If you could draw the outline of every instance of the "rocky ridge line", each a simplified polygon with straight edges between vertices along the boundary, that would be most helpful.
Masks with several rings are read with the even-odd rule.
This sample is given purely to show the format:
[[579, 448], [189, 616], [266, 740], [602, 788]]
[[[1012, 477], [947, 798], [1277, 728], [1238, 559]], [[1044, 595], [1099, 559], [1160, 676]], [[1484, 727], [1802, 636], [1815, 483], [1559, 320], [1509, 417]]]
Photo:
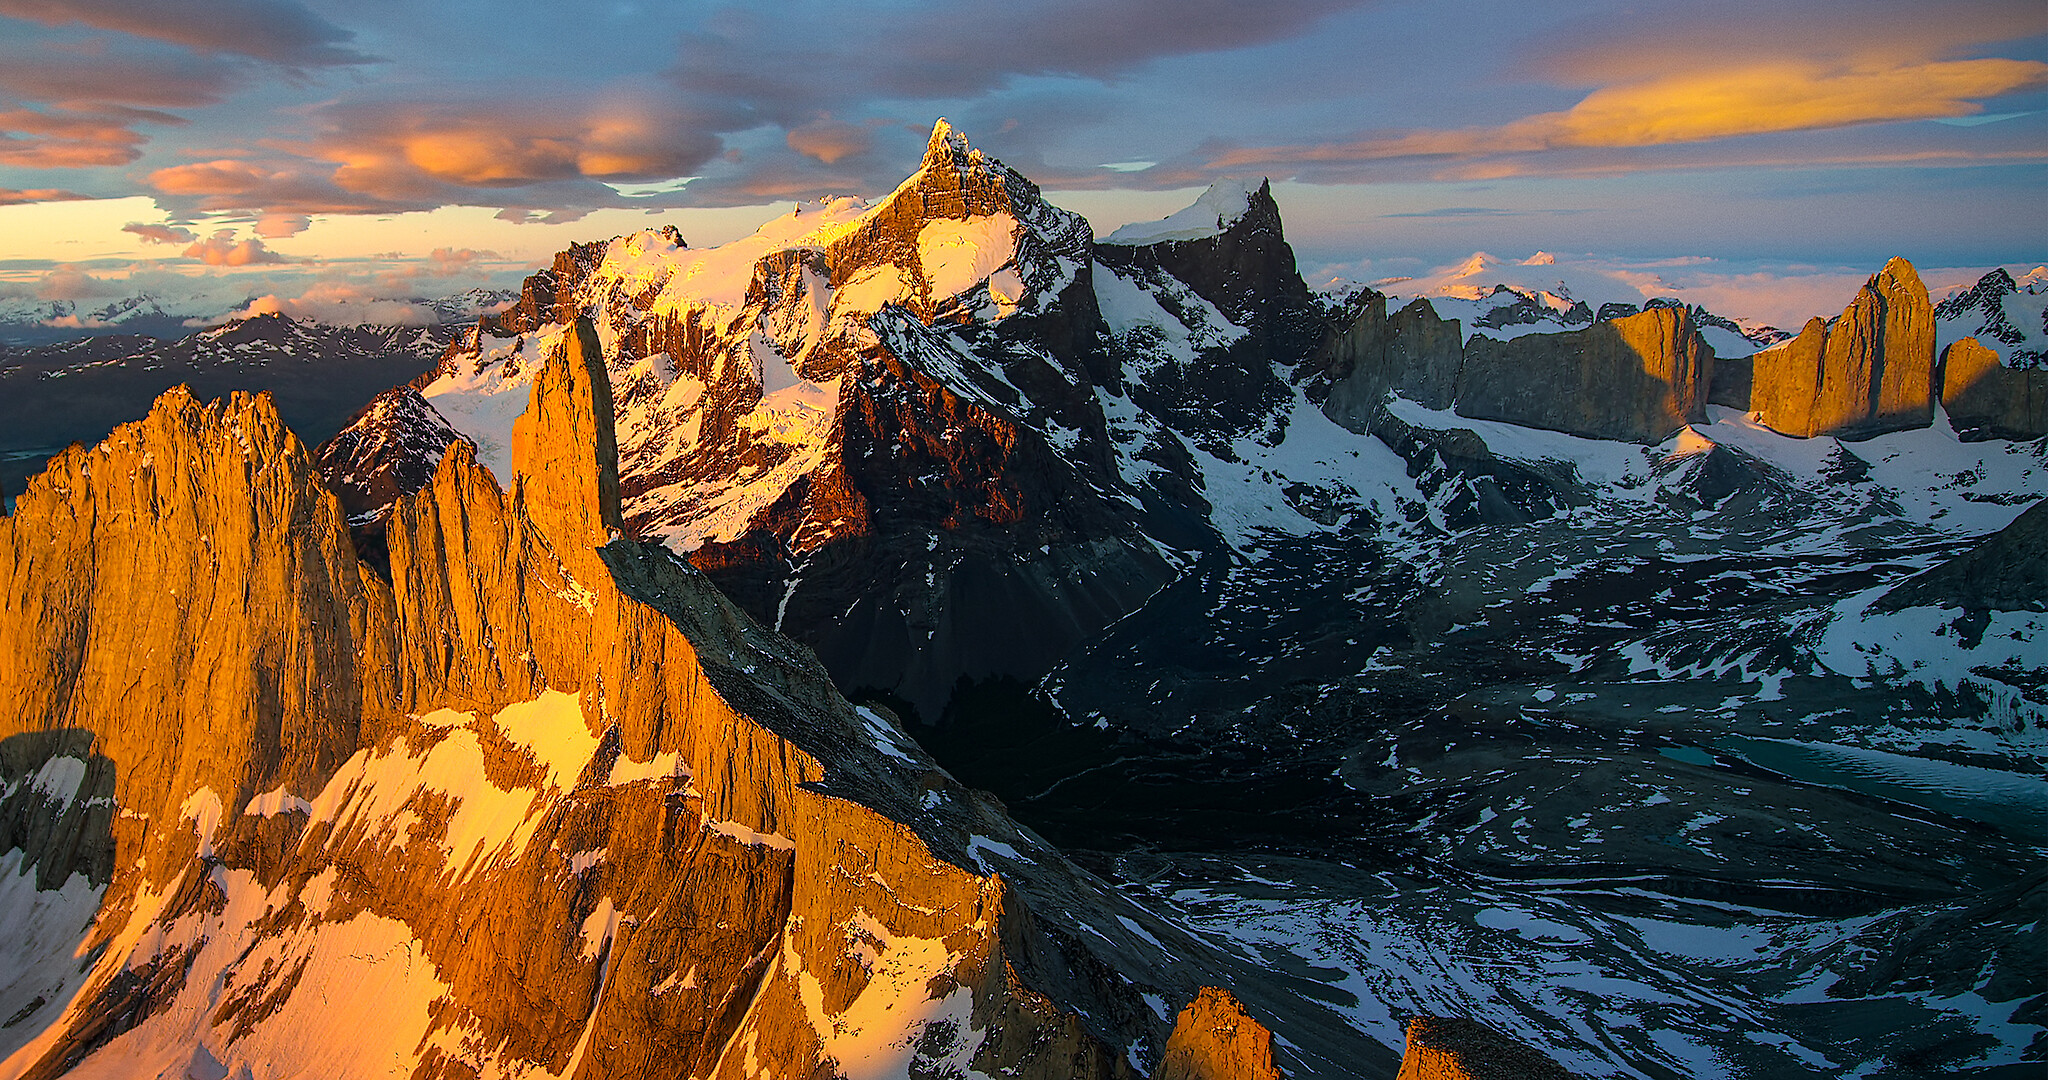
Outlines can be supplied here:
[[[605, 371], [593, 327], [581, 320], [538, 378], [516, 435], [511, 489], [503, 490], [462, 442], [390, 517], [390, 581], [357, 562], [337, 503], [266, 400], [241, 396], [211, 407], [176, 392], [98, 449], [65, 454], [0, 525], [0, 630], [32, 647], [0, 671], [6, 745], [39, 732], [87, 731], [115, 774], [114, 871], [89, 947], [105, 950], [81, 993], [4, 1072], [55, 1077], [94, 1053], [137, 1054], [182, 1038], [226, 1066], [238, 1053], [333, 1054], [332, 1047], [290, 1045], [317, 999], [353, 985], [321, 944], [339, 934], [401, 934], [415, 957], [407, 985], [438, 987], [423, 1014], [385, 1003], [423, 1077], [536, 1066], [565, 1075], [812, 1074], [822, 1061], [866, 1052], [833, 1032], [904, 1035], [903, 1060], [1019, 1075], [1121, 1076], [1182, 1044], [1137, 996], [1142, 985], [1189, 997], [1206, 947], [1112, 897], [931, 765], [874, 710], [856, 715], [806, 654], [753, 626], [669, 553], [622, 538]], [[453, 838], [477, 826], [466, 805], [529, 799], [524, 825], [471, 851]], [[1086, 946], [1073, 913], [1104, 904], [1147, 934]], [[1002, 852], [1003, 876], [987, 875], [977, 845]], [[458, 782], [448, 772], [468, 754], [478, 772]]]

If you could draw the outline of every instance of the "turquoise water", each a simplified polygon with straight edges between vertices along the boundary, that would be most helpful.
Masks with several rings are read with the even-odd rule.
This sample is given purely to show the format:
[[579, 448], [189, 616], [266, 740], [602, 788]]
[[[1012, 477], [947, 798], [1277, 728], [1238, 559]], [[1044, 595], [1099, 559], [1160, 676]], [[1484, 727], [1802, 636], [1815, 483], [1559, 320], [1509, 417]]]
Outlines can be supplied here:
[[2048, 844], [2048, 780], [2036, 776], [1842, 745], [1732, 736], [1714, 742], [1714, 748], [1729, 751], [1760, 767], [1800, 781], [1837, 787], [1989, 824], [2013, 835]]

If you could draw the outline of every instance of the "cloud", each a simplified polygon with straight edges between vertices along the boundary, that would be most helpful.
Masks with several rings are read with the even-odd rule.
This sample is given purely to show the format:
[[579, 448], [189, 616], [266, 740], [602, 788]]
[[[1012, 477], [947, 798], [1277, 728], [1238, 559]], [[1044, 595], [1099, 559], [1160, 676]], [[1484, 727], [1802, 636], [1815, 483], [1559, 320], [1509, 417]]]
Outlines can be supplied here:
[[1822, 65], [1884, 67], [1927, 60], [1957, 58], [1990, 45], [2048, 34], [2048, 9], [2033, 0], [1945, 0], [1937, 5], [1918, 0], [1810, 0], [1794, 5], [1778, 0], [1719, 0], [1711, 5], [1671, 5], [1632, 11], [1627, 19], [1590, 17], [1532, 37], [1527, 67], [1536, 77], [1562, 85], [1600, 85], [1642, 81], [1675, 69], [1733, 68], [1770, 60], [1799, 59]]
[[122, 231], [134, 234], [147, 243], [160, 244], [190, 244], [198, 239], [197, 234], [188, 229], [156, 224], [130, 223], [122, 227]]
[[124, 48], [93, 51], [55, 47], [49, 42], [22, 40], [0, 43], [0, 91], [20, 99], [43, 102], [105, 103], [158, 108], [200, 106], [221, 101], [230, 87], [232, 72], [227, 62], [160, 47]]
[[1634, 148], [1897, 121], [1969, 115], [1982, 110], [1975, 100], [2048, 86], [2048, 63], [2008, 59], [1902, 63], [1883, 68], [1833, 69], [1788, 60], [1728, 70], [1680, 72], [1594, 91], [1569, 110], [1539, 114], [1496, 127], [1427, 132], [1302, 146], [1251, 148], [1226, 152], [1207, 163], [1212, 168], [1278, 167], [1424, 157], [1476, 157], [1588, 148]]
[[252, 238], [236, 242], [232, 228], [215, 231], [212, 237], [192, 243], [182, 253], [183, 257], [199, 259], [209, 266], [239, 266], [286, 262], [286, 257], [266, 248], [260, 239]]
[[407, 298], [394, 297], [390, 291], [394, 283], [373, 284], [346, 280], [323, 280], [310, 283], [293, 295], [278, 292], [261, 295], [219, 318], [193, 321], [192, 325], [216, 324], [223, 321], [266, 314], [280, 314], [299, 321], [313, 321], [339, 325], [433, 325], [439, 322], [439, 315], [430, 307]]
[[1283, 0], [1255, 5], [1232, 0], [1060, 0], [1030, 5], [991, 0], [924, 1], [904, 4], [885, 18], [866, 6], [812, 1], [779, 5], [773, 12], [723, 8], [703, 29], [683, 35], [672, 77], [687, 91], [759, 121], [794, 129], [827, 110], [878, 98], [927, 101], [978, 96], [1029, 76], [1071, 76], [1097, 80], [1114, 79], [1158, 59], [1236, 49], [1295, 36], [1336, 11], [1362, 6], [1363, 0]]
[[429, 254], [429, 259], [439, 272], [445, 275], [455, 273], [469, 268], [474, 264], [482, 260], [496, 260], [502, 258], [496, 251], [469, 249], [453, 249], [444, 247], [435, 249]]
[[78, 168], [127, 164], [140, 156], [139, 145], [147, 140], [130, 125], [145, 120], [163, 123], [183, 122], [176, 117], [139, 110], [104, 107], [82, 110], [55, 108], [44, 111], [25, 108], [0, 109], [0, 164], [32, 168]]
[[126, 289], [121, 281], [99, 278], [80, 270], [68, 267], [59, 267], [46, 274], [33, 285], [33, 295], [39, 300], [77, 300], [126, 295]]
[[826, 116], [815, 121], [788, 131], [784, 140], [791, 149], [828, 165], [834, 164], [843, 158], [866, 152], [874, 146], [873, 125], [862, 125], [833, 121]]
[[207, 211], [254, 210], [284, 215], [326, 213], [395, 212], [433, 207], [441, 203], [432, 199], [390, 200], [347, 190], [335, 184], [316, 161], [292, 160], [277, 162], [225, 158], [158, 169], [148, 175], [148, 182], [174, 205]]
[[[645, 93], [600, 94], [589, 97], [568, 94], [557, 100], [507, 98], [457, 102], [362, 102], [334, 106], [318, 114], [329, 130], [314, 140], [312, 154], [339, 163], [331, 178], [340, 188], [389, 200], [464, 194], [459, 190], [514, 188], [549, 182], [593, 180], [663, 180], [690, 173], [724, 149], [718, 137], [702, 119], [674, 103]], [[585, 193], [600, 206], [617, 203], [617, 193], [592, 184]]]
[[1455, 218], [1517, 215], [1527, 211], [1487, 207], [1447, 207], [1428, 210], [1381, 214], [1380, 216], [1390, 218]]
[[75, 201], [91, 200], [96, 197], [66, 190], [45, 188], [37, 189], [16, 189], [0, 187], [0, 206], [7, 206], [46, 202]]
[[334, 25], [293, 0], [0, 0], [0, 14], [54, 26], [75, 23], [180, 45], [206, 54], [233, 54], [293, 67], [349, 65], [373, 62], [377, 59], [347, 47], [355, 34]]
[[569, 209], [542, 210], [525, 207], [505, 207], [493, 215], [495, 219], [507, 221], [518, 225], [535, 224], [550, 225], [569, 224], [587, 217], [590, 210], [581, 208]]
[[285, 213], [267, 213], [261, 216], [252, 229], [262, 238], [283, 238], [298, 235], [310, 227], [311, 219], [307, 214]]

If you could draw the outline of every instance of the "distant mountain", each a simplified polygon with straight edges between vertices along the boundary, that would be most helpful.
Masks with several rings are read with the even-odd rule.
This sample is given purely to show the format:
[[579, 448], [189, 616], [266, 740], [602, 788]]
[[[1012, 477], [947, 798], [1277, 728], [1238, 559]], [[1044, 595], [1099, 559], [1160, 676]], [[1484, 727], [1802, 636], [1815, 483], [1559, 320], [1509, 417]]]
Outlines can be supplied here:
[[2041, 280], [2029, 280], [2023, 288], [2004, 268], [1997, 268], [1984, 275], [1974, 286], [1942, 300], [1935, 308], [1940, 348], [1964, 337], [1973, 337], [1986, 346], [1998, 352], [2005, 367], [2022, 370], [2048, 367], [2048, 289]]
[[[0, 346], [20, 348], [60, 343], [110, 335], [139, 335], [168, 340], [183, 339], [195, 329], [245, 318], [255, 298], [206, 294], [176, 297], [141, 292], [132, 296], [102, 301], [0, 299]], [[421, 324], [469, 322], [514, 300], [517, 293], [479, 288], [445, 296], [393, 298], [390, 303], [408, 305], [430, 317], [413, 320]]]
[[310, 438], [326, 438], [377, 392], [426, 369], [445, 348], [453, 330], [445, 327], [340, 327], [298, 322], [280, 315], [265, 315], [187, 333], [172, 341], [135, 335], [104, 335], [33, 347], [0, 347], [0, 486], [10, 494], [20, 492], [22, 479], [41, 469], [43, 460], [71, 442], [94, 442], [118, 424], [146, 411], [156, 396], [172, 386], [186, 384], [198, 395], [214, 398], [233, 390], [270, 391], [287, 421]]
[[213, 300], [179, 300], [145, 293], [106, 301], [36, 300], [0, 298], [0, 346], [29, 347], [109, 334], [175, 338], [190, 333], [192, 321], [222, 314], [229, 308]]

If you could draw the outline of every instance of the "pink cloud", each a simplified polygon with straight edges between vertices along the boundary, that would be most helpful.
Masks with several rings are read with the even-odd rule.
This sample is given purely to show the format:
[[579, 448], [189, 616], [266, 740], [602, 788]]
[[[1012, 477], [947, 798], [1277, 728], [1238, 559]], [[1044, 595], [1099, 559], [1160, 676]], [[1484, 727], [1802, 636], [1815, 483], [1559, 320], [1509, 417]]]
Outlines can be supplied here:
[[265, 213], [253, 227], [258, 236], [266, 238], [279, 238], [295, 236], [310, 227], [310, 217], [304, 214], [282, 213]]
[[96, 197], [59, 189], [22, 189], [0, 188], [0, 206], [29, 204], [43, 202], [76, 201], [90, 200]]
[[235, 241], [233, 229], [221, 229], [209, 238], [193, 243], [182, 252], [184, 257], [199, 259], [211, 266], [239, 266], [285, 262], [285, 257], [266, 248], [260, 239], [253, 238]]

